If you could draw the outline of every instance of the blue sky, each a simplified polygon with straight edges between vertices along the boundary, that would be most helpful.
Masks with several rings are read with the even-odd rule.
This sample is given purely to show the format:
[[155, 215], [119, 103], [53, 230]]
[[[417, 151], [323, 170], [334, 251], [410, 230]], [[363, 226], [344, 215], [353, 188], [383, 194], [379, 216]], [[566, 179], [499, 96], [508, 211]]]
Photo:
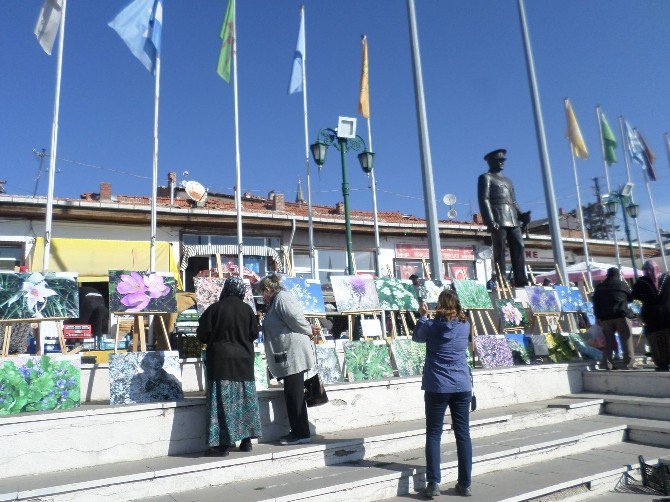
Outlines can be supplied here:
[[[620, 113], [641, 130], [658, 157], [656, 165], [659, 180], [653, 187], [662, 225], [670, 228], [670, 174], [662, 136], [669, 128], [670, 2], [662, 0], [629, 1], [625, 0], [529, 0], [526, 5], [558, 204], [568, 210], [576, 206], [562, 99], [570, 96], [592, 157], [578, 163], [584, 201], [592, 200], [591, 177], [604, 175], [594, 106], [601, 104], [613, 128]], [[539, 160], [516, 1], [466, 1], [416, 0], [436, 194], [455, 193], [459, 219], [469, 219], [476, 210], [476, 177], [487, 169], [482, 156], [494, 148], [508, 148], [507, 174], [515, 181], [520, 205], [538, 218], [546, 215]], [[360, 34], [367, 33], [369, 44], [372, 127], [380, 209], [424, 215], [406, 4], [405, 0], [306, 1], [307, 64], [310, 141], [322, 127], [335, 127], [338, 115], [356, 115], [361, 52]], [[114, 193], [149, 194], [152, 156], [153, 78], [106, 24], [127, 4], [127, 0], [69, 0], [66, 24], [58, 157], [75, 162], [58, 161], [55, 195], [77, 197], [84, 191], [98, 191], [99, 181], [111, 181]], [[215, 72], [220, 43], [218, 35], [227, 0], [164, 0], [160, 127], [159, 180], [163, 185], [169, 171], [185, 172], [213, 191], [231, 191], [234, 181], [233, 90]], [[301, 94], [286, 95], [291, 64], [297, 36], [300, 2], [289, 0], [238, 0], [238, 64], [242, 189], [262, 196], [274, 188], [293, 200], [298, 177], [304, 178], [304, 143]], [[9, 193], [32, 194], [38, 163], [32, 149], [49, 149], [56, 59], [43, 54], [32, 32], [42, 0], [5, 0], [0, 21], [0, 112], [4, 126], [0, 139], [0, 173]], [[312, 176], [314, 202], [332, 204], [340, 199], [341, 174], [338, 156], [332, 150], [322, 174]], [[353, 154], [348, 158], [353, 208], [371, 209], [368, 181]], [[633, 164], [644, 239], [654, 238], [641, 171]], [[615, 186], [625, 180], [623, 153], [619, 148], [619, 163], [611, 169]], [[43, 173], [37, 193], [46, 194], [46, 177]], [[360, 118], [358, 133], [367, 138], [364, 121]], [[447, 208], [438, 201], [438, 214], [444, 219]]]

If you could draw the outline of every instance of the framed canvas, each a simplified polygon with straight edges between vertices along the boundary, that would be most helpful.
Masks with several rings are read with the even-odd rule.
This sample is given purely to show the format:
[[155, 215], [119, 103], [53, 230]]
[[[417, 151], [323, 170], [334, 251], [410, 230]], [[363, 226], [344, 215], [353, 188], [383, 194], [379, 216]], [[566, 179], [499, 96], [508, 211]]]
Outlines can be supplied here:
[[421, 279], [419, 282], [419, 288], [416, 294], [428, 304], [430, 309], [434, 310], [437, 305], [440, 293], [445, 289], [443, 285], [440, 281], [427, 280]]
[[522, 334], [504, 334], [508, 345], [512, 353], [514, 363], [518, 365], [531, 364], [532, 361], [535, 355], [533, 349], [530, 337]]
[[305, 379], [310, 378], [318, 373], [321, 377], [324, 384], [330, 384], [342, 382], [344, 380], [339, 360], [337, 354], [336, 347], [334, 342], [330, 342], [325, 344], [319, 344], [315, 345], [316, 359], [316, 367], [306, 373]]
[[410, 339], [401, 339], [397, 338], [392, 340], [391, 345], [391, 349], [396, 368], [398, 372], [398, 377], [405, 377], [422, 375], [426, 357], [426, 344], [414, 342]]
[[386, 343], [377, 344], [372, 342], [360, 341], [345, 341], [343, 345], [345, 362], [347, 374], [350, 381], [357, 381], [376, 380], [393, 377], [393, 371], [391, 365], [389, 352]]
[[371, 277], [355, 276], [334, 276], [331, 278], [332, 282], [333, 291], [338, 311], [342, 312], [375, 310], [379, 310], [381, 307], [373, 279]]
[[505, 337], [496, 335], [483, 335], [475, 337], [475, 348], [478, 354], [480, 362], [484, 368], [500, 368], [512, 366], [514, 365], [512, 353], [506, 341]]
[[584, 301], [578, 287], [572, 287], [557, 285], [554, 288], [558, 297], [561, 308], [563, 312], [581, 312], [584, 307]]
[[561, 313], [561, 308], [555, 290], [539, 286], [526, 286], [525, 288], [528, 298], [531, 310], [535, 313]]
[[109, 358], [110, 404], [122, 404], [176, 401], [183, 400], [182, 379], [178, 352], [174, 351], [158, 352], [133, 352], [110, 354]]
[[373, 338], [384, 339], [380, 320], [375, 318], [376, 319], [361, 319], [360, 323], [361, 325], [362, 335], [367, 338]]
[[387, 310], [398, 311], [414, 311], [418, 310], [419, 306], [416, 293], [413, 284], [392, 278], [380, 278], [374, 280], [374, 282], [381, 307]]
[[579, 358], [577, 351], [573, 347], [568, 336], [558, 333], [546, 334], [547, 345], [550, 359], [556, 363], [565, 363]]
[[266, 363], [265, 354], [257, 350], [256, 349], [254, 356], [254, 370], [255, 382], [256, 390], [268, 390], [268, 378], [267, 367]]
[[166, 312], [177, 313], [176, 292], [176, 281], [174, 275], [168, 272], [154, 272], [109, 270], [109, 307], [111, 312], [118, 313]]
[[77, 274], [61, 272], [51, 273], [25, 273], [3, 272], [0, 276], [0, 320], [53, 319], [75, 318], [79, 317], [79, 300], [77, 278]]
[[496, 299], [496, 305], [499, 311], [503, 329], [527, 327], [529, 324], [527, 318], [525, 309], [522, 303], [518, 300], [506, 299]]
[[462, 308], [466, 310], [471, 309], [492, 309], [493, 307], [490, 297], [485, 285], [473, 280], [453, 280]]
[[24, 412], [53, 410], [58, 409], [72, 409], [80, 406], [81, 355], [69, 355], [55, 354], [39, 356], [22, 355], [0, 358], [0, 416]]
[[287, 291], [291, 292], [301, 305], [305, 314], [321, 314], [325, 313], [325, 309], [323, 295], [320, 282], [315, 280], [307, 280], [302, 278], [292, 277], [283, 277], [282, 282]]
[[[226, 280], [225, 278], [211, 277], [195, 277], [194, 282], [196, 293], [196, 301], [198, 314], [201, 315], [212, 304], [219, 300], [220, 295]], [[244, 300], [253, 310], [256, 314], [256, 308], [253, 296], [251, 284], [248, 279], [244, 279], [246, 290]]]

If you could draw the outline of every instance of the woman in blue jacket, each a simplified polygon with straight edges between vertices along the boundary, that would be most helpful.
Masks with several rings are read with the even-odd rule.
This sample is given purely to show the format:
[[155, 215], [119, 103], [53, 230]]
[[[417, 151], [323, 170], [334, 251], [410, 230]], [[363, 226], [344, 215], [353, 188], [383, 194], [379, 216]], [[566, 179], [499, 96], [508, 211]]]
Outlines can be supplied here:
[[470, 326], [462, 309], [457, 295], [449, 290], [443, 290], [439, 297], [434, 320], [426, 317], [427, 307], [424, 302], [419, 309], [421, 316], [415, 327], [412, 338], [415, 342], [426, 343], [426, 356], [421, 389], [425, 391], [426, 441], [427, 486], [422, 494], [430, 498], [440, 495], [439, 484], [441, 480], [440, 461], [440, 445], [446, 408], [449, 407], [456, 441], [458, 462], [458, 482], [454, 490], [461, 496], [471, 496], [472, 448], [469, 429], [469, 416], [472, 393], [471, 377], [466, 354], [470, 330]]

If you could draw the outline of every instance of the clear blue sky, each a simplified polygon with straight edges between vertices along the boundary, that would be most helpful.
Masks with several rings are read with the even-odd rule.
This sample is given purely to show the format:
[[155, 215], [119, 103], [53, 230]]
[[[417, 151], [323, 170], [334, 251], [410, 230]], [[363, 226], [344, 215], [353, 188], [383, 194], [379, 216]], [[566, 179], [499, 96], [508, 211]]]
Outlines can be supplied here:
[[[579, 163], [583, 197], [592, 201], [591, 177], [604, 175], [594, 105], [600, 104], [614, 128], [620, 113], [641, 130], [657, 155], [656, 169], [660, 180], [653, 186], [663, 227], [670, 227], [670, 171], [661, 135], [670, 128], [668, 85], [670, 81], [670, 2], [659, 0], [631, 2], [627, 0], [529, 0], [526, 5], [558, 204], [566, 209], [576, 207], [562, 98], [570, 96], [592, 157]], [[457, 195], [460, 220], [476, 209], [476, 178], [486, 167], [481, 156], [498, 147], [508, 148], [507, 174], [515, 181], [520, 204], [537, 218], [546, 214], [516, 1], [472, 1], [416, 0], [437, 201], [448, 191]], [[365, 32], [369, 37], [372, 128], [381, 209], [424, 215], [406, 4], [405, 0], [341, 1], [306, 0], [307, 65], [310, 141], [321, 127], [335, 126], [338, 115], [356, 115], [361, 54], [360, 35]], [[77, 197], [84, 191], [98, 191], [99, 181], [111, 181], [115, 193], [149, 195], [152, 157], [153, 79], [107, 24], [129, 0], [69, 0], [67, 9], [58, 156], [78, 163], [59, 161], [55, 195]], [[159, 182], [164, 185], [168, 171], [187, 171], [211, 190], [230, 192], [234, 183], [233, 89], [214, 72], [220, 45], [218, 35], [227, 0], [164, 0], [160, 127]], [[243, 190], [262, 195], [275, 188], [293, 199], [298, 177], [304, 178], [304, 144], [301, 94], [287, 95], [288, 78], [298, 30], [300, 1], [241, 0], [237, 5], [240, 133]], [[0, 19], [0, 112], [4, 126], [0, 139], [0, 173], [9, 193], [32, 194], [38, 163], [32, 149], [49, 149], [56, 59], [43, 54], [32, 32], [42, 0], [5, 1]], [[313, 175], [314, 202], [332, 204], [340, 199], [340, 161], [332, 148], [322, 175]], [[353, 208], [372, 208], [368, 182], [353, 154], [349, 161]], [[639, 168], [633, 164], [644, 239], [653, 239], [651, 218]], [[617, 186], [626, 177], [621, 148], [611, 174]], [[38, 193], [46, 194], [46, 178], [43, 174]], [[444, 219], [447, 208], [439, 201], [438, 214]], [[358, 133], [368, 138], [362, 118]]]

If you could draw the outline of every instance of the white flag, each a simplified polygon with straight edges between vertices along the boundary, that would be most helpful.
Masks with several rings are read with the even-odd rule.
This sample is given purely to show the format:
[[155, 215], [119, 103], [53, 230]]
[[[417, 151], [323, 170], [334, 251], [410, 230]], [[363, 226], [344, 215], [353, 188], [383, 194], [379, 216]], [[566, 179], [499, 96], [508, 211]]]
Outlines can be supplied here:
[[59, 30], [62, 17], [63, 4], [64, 0], [45, 0], [40, 12], [35, 28], [34, 33], [39, 43], [47, 54], [51, 55], [52, 49]]

